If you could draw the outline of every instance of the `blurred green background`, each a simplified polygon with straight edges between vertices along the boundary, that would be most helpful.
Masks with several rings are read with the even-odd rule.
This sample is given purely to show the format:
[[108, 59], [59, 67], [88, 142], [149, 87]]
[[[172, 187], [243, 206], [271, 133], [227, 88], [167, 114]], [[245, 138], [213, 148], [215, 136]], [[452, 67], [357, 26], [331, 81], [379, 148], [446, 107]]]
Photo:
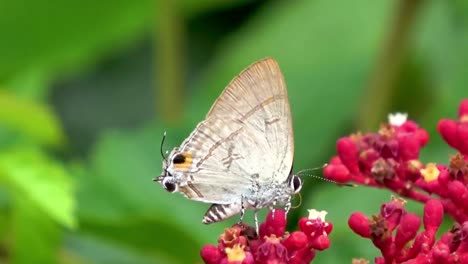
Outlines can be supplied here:
[[[434, 132], [437, 120], [443, 117], [455, 117], [458, 102], [468, 94], [468, 2], [463, 0], [444, 1], [436, 0], [359, 0], [355, 1], [315, 0], [283, 1], [279, 0], [91, 1], [87, 0], [11, 1], [0, 0], [0, 263], [200, 263], [198, 252], [203, 244], [216, 242], [218, 234], [237, 219], [209, 226], [202, 225], [201, 220], [208, 205], [187, 200], [180, 195], [169, 194], [150, 180], [161, 173], [160, 143], [163, 132], [168, 131], [166, 150], [179, 145], [203, 117], [226, 84], [245, 67], [262, 57], [271, 56], [278, 60], [287, 81], [294, 122], [296, 147], [295, 170], [320, 166], [335, 154], [335, 140], [356, 130], [368, 131], [376, 129], [390, 111], [404, 111], [428, 130], [432, 139], [422, 155], [422, 161], [446, 162], [451, 151]], [[360, 188], [342, 188], [312, 178], [305, 178], [302, 206], [290, 214], [291, 227], [310, 208], [328, 211], [335, 228], [331, 235], [332, 248], [318, 254], [314, 263], [350, 263], [353, 257], [372, 258], [378, 254], [369, 242], [354, 235], [347, 227], [347, 218], [354, 211], [376, 213], [381, 203], [389, 201], [389, 192]], [[422, 206], [410, 205], [418, 214]]]

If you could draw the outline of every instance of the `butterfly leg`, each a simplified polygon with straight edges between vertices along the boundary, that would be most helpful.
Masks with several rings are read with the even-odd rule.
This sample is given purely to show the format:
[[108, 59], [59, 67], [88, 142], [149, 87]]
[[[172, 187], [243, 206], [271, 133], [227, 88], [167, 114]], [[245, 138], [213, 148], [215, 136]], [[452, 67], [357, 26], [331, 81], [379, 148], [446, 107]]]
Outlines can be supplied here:
[[276, 206], [277, 201], [275, 199], [270, 207], [270, 209], [272, 213], [272, 218], [274, 221], [275, 216], [275, 212]]
[[287, 215], [289, 211], [291, 208], [291, 197], [289, 197], [285, 206], [285, 214]]
[[257, 212], [259, 211], [255, 210], [254, 213], [254, 220], [256, 229], [257, 235], [259, 234], [259, 230], [258, 217]]
[[242, 195], [241, 198], [241, 204], [240, 219], [238, 222], [238, 224], [242, 224], [245, 213], [244, 197]]

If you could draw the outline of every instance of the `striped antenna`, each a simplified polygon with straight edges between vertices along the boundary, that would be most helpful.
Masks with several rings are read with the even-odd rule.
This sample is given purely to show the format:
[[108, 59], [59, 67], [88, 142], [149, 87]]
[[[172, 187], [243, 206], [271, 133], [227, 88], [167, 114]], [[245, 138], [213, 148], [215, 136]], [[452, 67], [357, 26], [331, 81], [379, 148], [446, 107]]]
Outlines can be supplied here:
[[312, 177], [328, 182], [333, 183], [339, 186], [356, 187], [359, 185], [348, 183], [339, 183], [333, 180], [328, 179], [326, 178], [304, 172], [312, 171], [325, 168], [325, 167], [329, 165], [326, 163], [322, 165], [323, 166], [313, 168], [305, 169], [300, 171], [295, 175], [302, 176], [308, 176]]

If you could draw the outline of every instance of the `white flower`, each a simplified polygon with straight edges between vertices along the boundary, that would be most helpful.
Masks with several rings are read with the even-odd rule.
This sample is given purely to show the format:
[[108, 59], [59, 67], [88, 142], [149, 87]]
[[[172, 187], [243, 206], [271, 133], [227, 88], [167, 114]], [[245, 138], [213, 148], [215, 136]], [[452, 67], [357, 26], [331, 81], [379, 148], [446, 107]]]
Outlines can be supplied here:
[[325, 221], [325, 216], [329, 213], [325, 211], [318, 211], [314, 209], [310, 209], [308, 218], [311, 219], [318, 219], [320, 218], [324, 223]]
[[390, 125], [395, 126], [400, 126], [406, 122], [407, 120], [408, 114], [406, 113], [396, 113], [394, 114], [390, 114], [389, 113], [388, 118]]

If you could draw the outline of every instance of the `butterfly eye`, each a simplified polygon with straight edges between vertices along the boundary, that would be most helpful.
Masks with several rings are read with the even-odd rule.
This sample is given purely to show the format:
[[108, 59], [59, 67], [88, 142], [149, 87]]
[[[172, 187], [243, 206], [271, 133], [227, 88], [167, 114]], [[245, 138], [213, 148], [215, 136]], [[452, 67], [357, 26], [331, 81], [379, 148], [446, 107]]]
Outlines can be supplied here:
[[169, 192], [175, 192], [177, 190], [177, 186], [173, 181], [171, 177], [165, 177], [162, 182], [163, 187]]
[[298, 193], [301, 190], [302, 186], [302, 182], [299, 176], [293, 175], [290, 184], [294, 194]]

